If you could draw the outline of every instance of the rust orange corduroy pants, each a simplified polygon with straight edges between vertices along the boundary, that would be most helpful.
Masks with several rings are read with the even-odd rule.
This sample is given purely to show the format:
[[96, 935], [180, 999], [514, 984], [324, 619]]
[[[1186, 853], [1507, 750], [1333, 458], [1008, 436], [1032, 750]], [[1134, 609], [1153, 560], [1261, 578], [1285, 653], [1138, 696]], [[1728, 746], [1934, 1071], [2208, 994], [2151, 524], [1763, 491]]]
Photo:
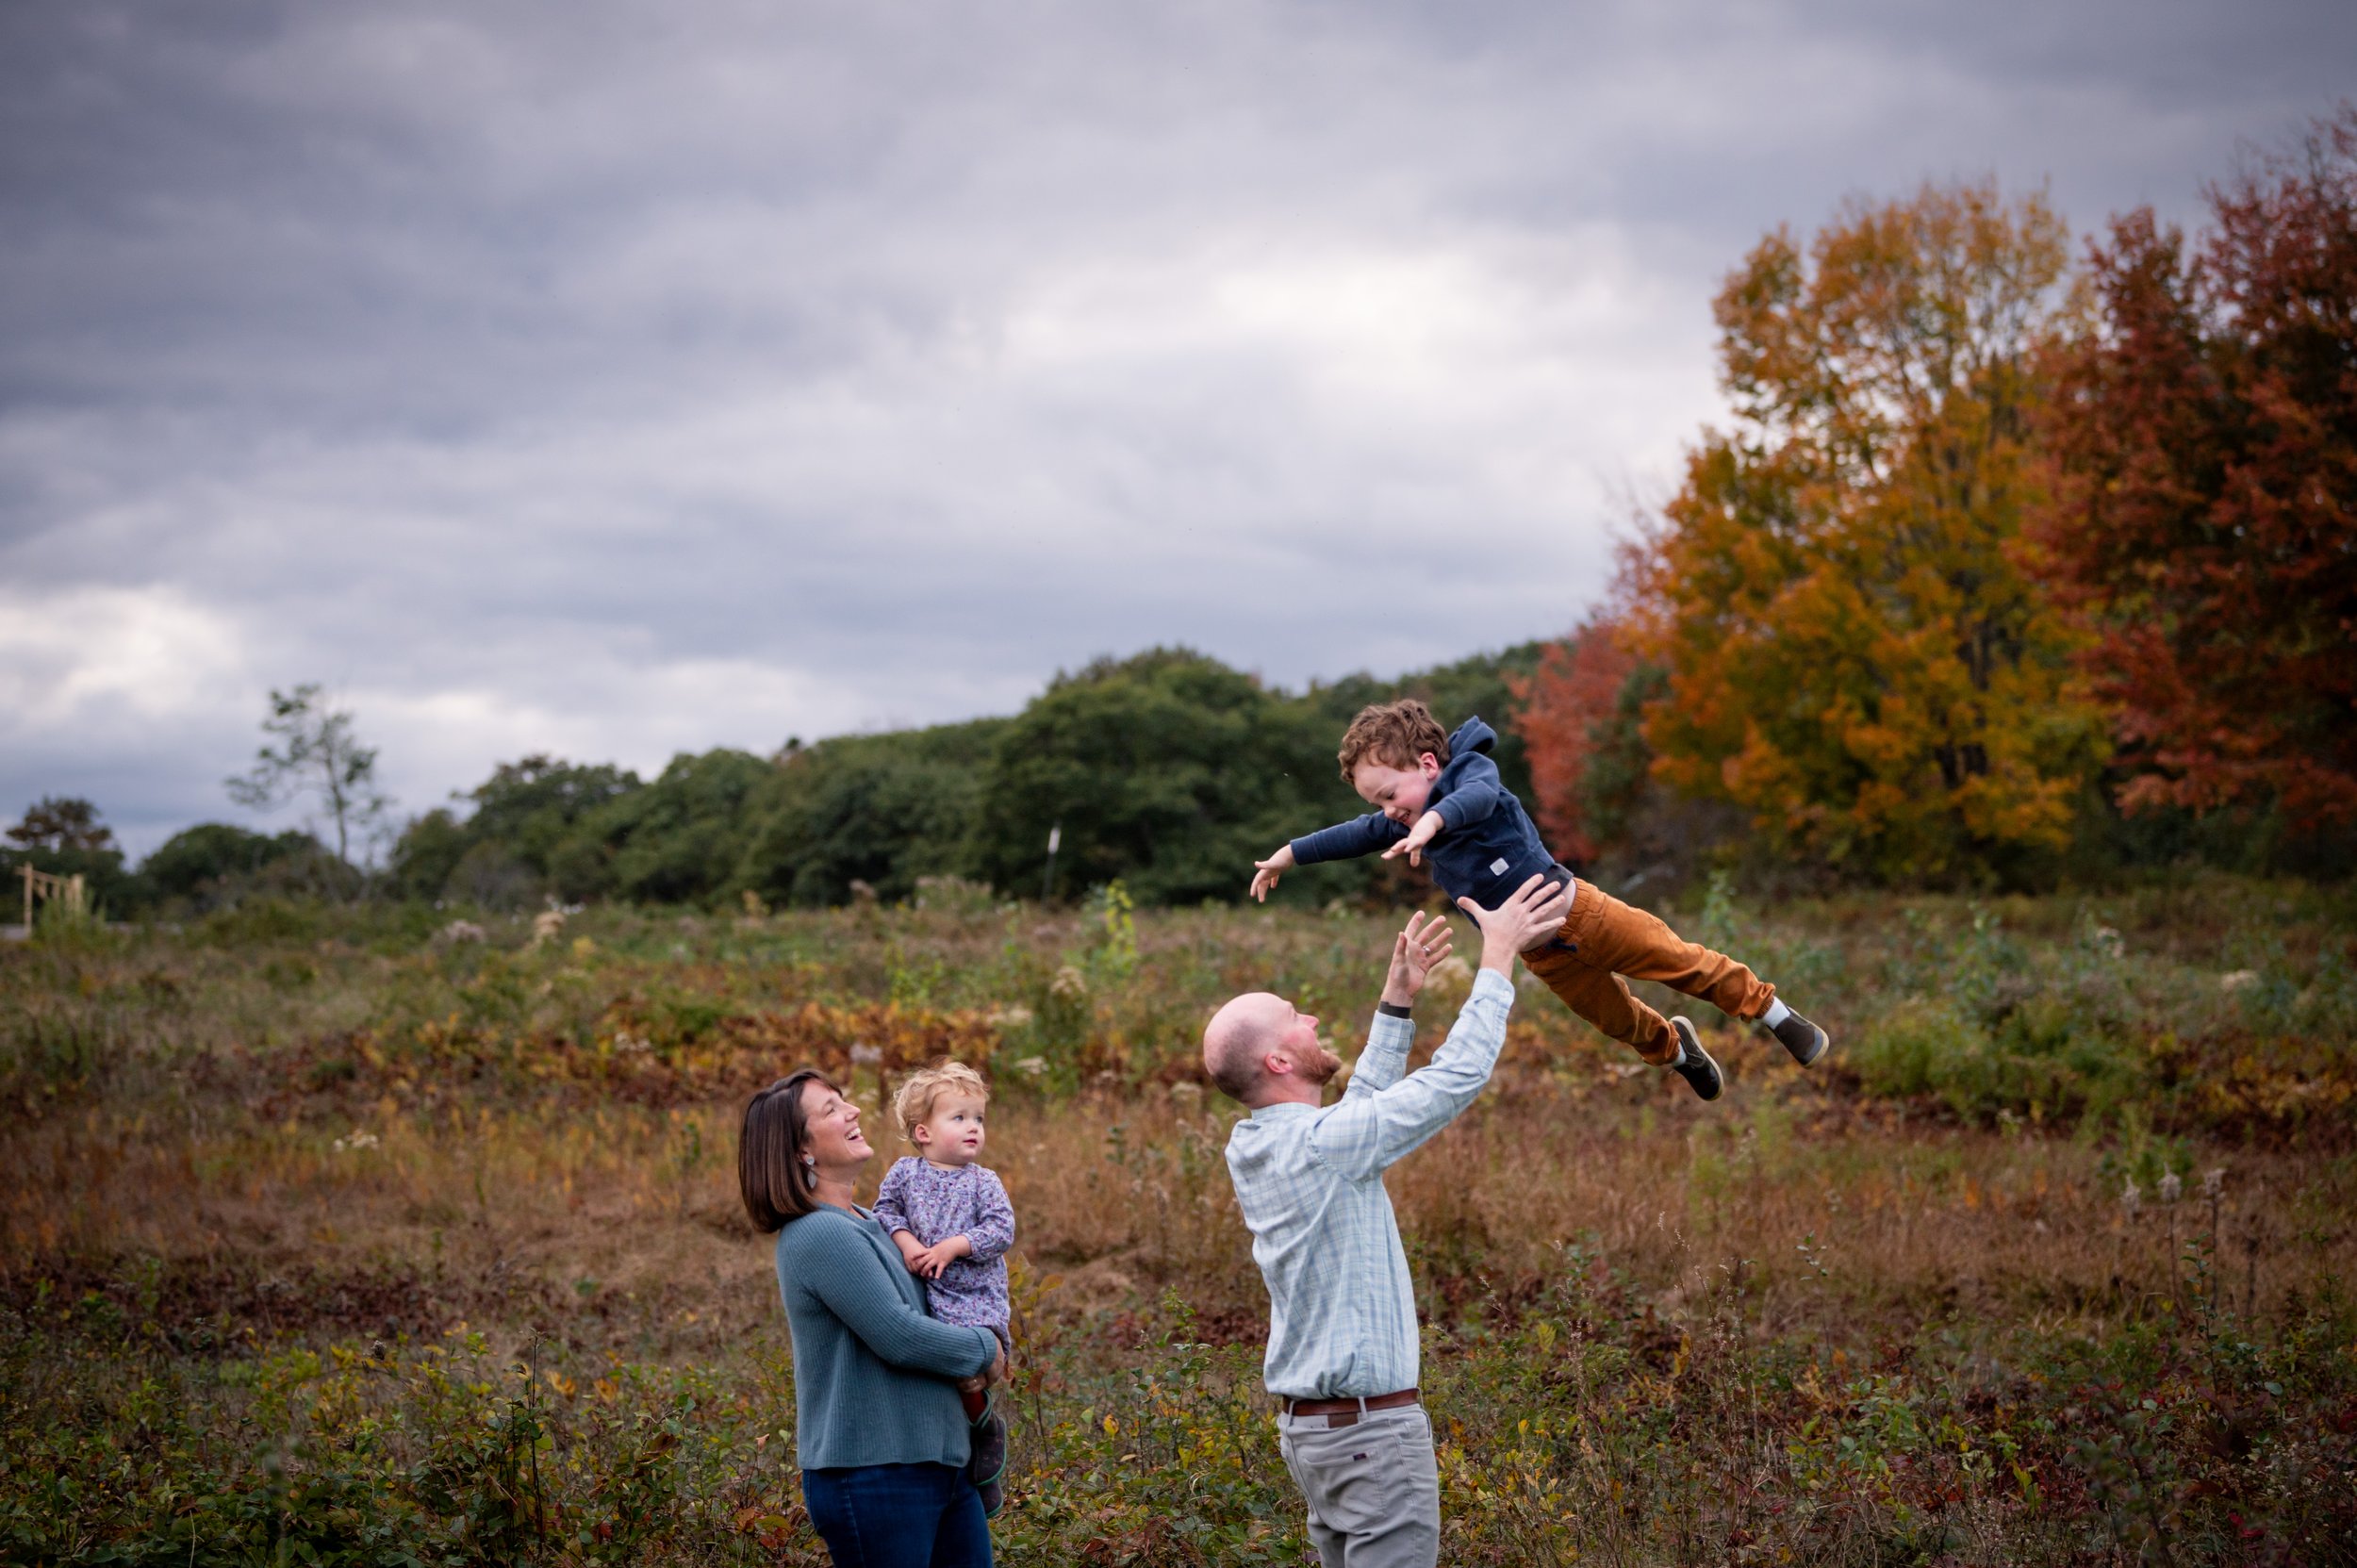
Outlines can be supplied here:
[[1573, 910], [1557, 940], [1521, 954], [1525, 966], [1576, 1014], [1608, 1036], [1631, 1047], [1649, 1064], [1665, 1065], [1678, 1055], [1678, 1040], [1669, 1021], [1630, 992], [1624, 977], [1658, 982], [1707, 1001], [1732, 1016], [1754, 1019], [1768, 1010], [1775, 991], [1740, 962], [1684, 939], [1653, 914], [1631, 907], [1584, 880], [1577, 884]]

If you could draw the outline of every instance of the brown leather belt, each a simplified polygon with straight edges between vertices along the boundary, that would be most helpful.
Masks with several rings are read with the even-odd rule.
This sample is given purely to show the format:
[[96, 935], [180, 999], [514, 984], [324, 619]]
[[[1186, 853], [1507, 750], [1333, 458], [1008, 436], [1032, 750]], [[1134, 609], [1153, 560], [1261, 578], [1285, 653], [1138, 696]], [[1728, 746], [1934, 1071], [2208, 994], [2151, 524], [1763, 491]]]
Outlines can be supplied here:
[[1412, 1388], [1362, 1398], [1354, 1397], [1325, 1399], [1288, 1399], [1283, 1402], [1286, 1414], [1294, 1418], [1324, 1416], [1329, 1430], [1356, 1425], [1363, 1413], [1412, 1406], [1420, 1401], [1420, 1390]]

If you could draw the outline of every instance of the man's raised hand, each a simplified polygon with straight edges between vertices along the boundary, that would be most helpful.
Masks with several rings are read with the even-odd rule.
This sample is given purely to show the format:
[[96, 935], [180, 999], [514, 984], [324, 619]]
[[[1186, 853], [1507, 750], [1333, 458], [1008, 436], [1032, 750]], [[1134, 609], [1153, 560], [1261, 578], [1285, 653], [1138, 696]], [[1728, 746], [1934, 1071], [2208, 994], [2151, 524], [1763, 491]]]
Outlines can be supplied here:
[[1479, 925], [1484, 939], [1481, 966], [1510, 978], [1515, 956], [1555, 934], [1561, 927], [1571, 909], [1571, 883], [1550, 883], [1544, 877], [1535, 875], [1495, 910], [1485, 910], [1470, 898], [1459, 898], [1457, 901]]
[[1451, 954], [1453, 930], [1442, 916], [1418, 913], [1411, 915], [1405, 929], [1395, 936], [1393, 952], [1381, 1000], [1398, 1007], [1408, 1007], [1425, 984], [1431, 967]]

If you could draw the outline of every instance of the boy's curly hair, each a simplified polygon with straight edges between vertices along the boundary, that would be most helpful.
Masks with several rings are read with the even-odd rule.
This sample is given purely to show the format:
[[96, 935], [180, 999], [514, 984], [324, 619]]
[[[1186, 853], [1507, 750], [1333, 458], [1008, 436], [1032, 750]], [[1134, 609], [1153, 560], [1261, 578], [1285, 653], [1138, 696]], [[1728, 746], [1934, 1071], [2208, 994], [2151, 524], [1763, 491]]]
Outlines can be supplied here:
[[1421, 754], [1430, 752], [1444, 766], [1450, 758], [1448, 737], [1423, 701], [1404, 698], [1393, 702], [1368, 705], [1360, 710], [1344, 733], [1338, 755], [1343, 779], [1353, 782], [1358, 766], [1368, 761], [1405, 770], [1414, 768]]
[[904, 1139], [914, 1144], [914, 1127], [929, 1120], [939, 1098], [946, 1094], [960, 1094], [988, 1101], [989, 1087], [978, 1070], [961, 1062], [947, 1060], [915, 1073], [903, 1081], [893, 1101], [894, 1117]]

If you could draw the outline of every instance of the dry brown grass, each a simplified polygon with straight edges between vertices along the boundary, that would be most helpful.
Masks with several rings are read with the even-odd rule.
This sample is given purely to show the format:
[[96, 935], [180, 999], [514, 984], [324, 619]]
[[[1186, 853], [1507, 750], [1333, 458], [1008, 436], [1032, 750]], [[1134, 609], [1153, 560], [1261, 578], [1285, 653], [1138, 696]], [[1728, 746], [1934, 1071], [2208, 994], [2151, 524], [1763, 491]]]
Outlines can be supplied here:
[[[2225, 1171], [2217, 1213], [2190, 1187], [2172, 1208], [2149, 1191], [2131, 1215], [2105, 1150], [2090, 1142], [1948, 1125], [1838, 1096], [1746, 1046], [1722, 1048], [1750, 1070], [1720, 1107], [1704, 1107], [1653, 1075], [1621, 1076], [1610, 1062], [1530, 1053], [1455, 1129], [1394, 1170], [1388, 1184], [1431, 1311], [1505, 1312], [1561, 1270], [1564, 1247], [1581, 1243], [1656, 1296], [1669, 1315], [1739, 1281], [1761, 1335], [1900, 1336], [1946, 1317], [2101, 1334], [2172, 1290], [2170, 1263], [2188, 1242], [2215, 1243], [2221, 1293], [2258, 1311], [2357, 1267], [2350, 1162], [2254, 1148], [2199, 1150], [2200, 1164]], [[13, 1277], [70, 1263], [151, 1256], [197, 1276], [399, 1274], [433, 1281], [456, 1317], [518, 1293], [585, 1331], [623, 1312], [635, 1330], [684, 1348], [721, 1332], [775, 1333], [765, 1244], [743, 1220], [733, 1191], [733, 1107], [481, 1106], [416, 1113], [388, 1098], [351, 1125], [246, 1125], [96, 1107], [9, 1133], [9, 1164], [23, 1178], [0, 1193], [0, 1236]], [[1178, 1288], [1221, 1337], [1254, 1338], [1265, 1310], [1220, 1156], [1232, 1111], [1186, 1085], [1059, 1102], [1001, 1098], [987, 1157], [1014, 1195], [1030, 1265], [1064, 1281], [1050, 1305], [1075, 1314], [1119, 1311]], [[855, 1085], [882, 1133], [873, 1077]]]

